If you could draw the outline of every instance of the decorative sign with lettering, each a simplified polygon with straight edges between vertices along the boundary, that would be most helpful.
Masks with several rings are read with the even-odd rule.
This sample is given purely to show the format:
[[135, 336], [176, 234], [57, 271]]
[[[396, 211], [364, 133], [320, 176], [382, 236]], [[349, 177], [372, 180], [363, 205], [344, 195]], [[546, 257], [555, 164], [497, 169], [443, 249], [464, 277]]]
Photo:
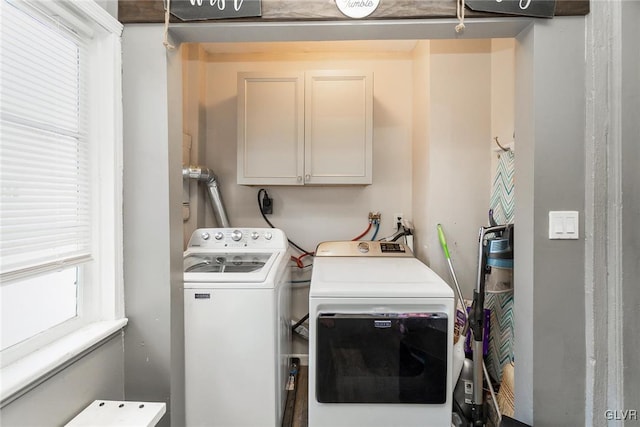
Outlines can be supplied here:
[[[245, 17], [257, 17], [261, 16], [261, 0], [170, 0], [170, 10], [171, 14], [184, 21], [236, 18]], [[164, 0], [165, 11], [167, 6], [167, 0]]]
[[465, 4], [474, 11], [492, 12], [515, 15], [548, 18], [553, 18], [555, 12], [556, 0], [465, 0]]
[[379, 0], [336, 0], [336, 4], [338, 8], [342, 13], [348, 17], [355, 18], [363, 18], [368, 16], [375, 11], [379, 4]]

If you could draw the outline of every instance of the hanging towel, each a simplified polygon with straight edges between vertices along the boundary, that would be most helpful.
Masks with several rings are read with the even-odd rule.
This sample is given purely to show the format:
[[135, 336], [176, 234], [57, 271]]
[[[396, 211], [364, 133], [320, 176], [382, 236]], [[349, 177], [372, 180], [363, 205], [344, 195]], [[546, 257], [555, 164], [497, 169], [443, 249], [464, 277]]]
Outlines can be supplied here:
[[513, 351], [514, 337], [513, 307], [514, 303], [512, 290], [500, 293], [487, 293], [485, 297], [485, 305], [490, 311], [490, 320], [489, 347], [487, 355], [487, 369], [491, 377], [498, 383], [502, 382], [502, 377], [505, 366], [514, 361], [514, 355]]
[[[514, 342], [514, 333], [513, 310], [514, 301], [513, 296], [513, 285], [511, 289], [503, 290], [499, 292], [487, 292], [485, 299], [485, 308], [489, 309], [491, 313], [490, 319], [491, 325], [489, 337], [489, 348], [487, 356], [487, 371], [496, 382], [501, 383], [504, 368], [514, 360], [513, 348]], [[500, 153], [499, 159], [493, 184], [490, 202], [490, 207], [493, 211], [493, 216], [497, 224], [514, 223], [514, 208], [515, 204], [514, 193], [514, 152], [510, 150]]]
[[514, 152], [510, 150], [505, 152], [500, 153], [495, 176], [493, 183], [490, 203], [490, 207], [493, 211], [493, 215], [496, 223], [501, 224], [514, 223], [514, 208], [515, 204], [514, 195], [514, 170], [515, 172]]

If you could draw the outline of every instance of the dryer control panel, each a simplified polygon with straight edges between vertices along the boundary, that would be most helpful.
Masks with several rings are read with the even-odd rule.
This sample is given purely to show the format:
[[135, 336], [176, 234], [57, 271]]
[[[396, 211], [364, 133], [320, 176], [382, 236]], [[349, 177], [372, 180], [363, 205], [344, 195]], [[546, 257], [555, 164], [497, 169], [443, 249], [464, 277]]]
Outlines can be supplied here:
[[188, 244], [188, 248], [210, 249], [231, 249], [235, 248], [242, 249], [282, 249], [286, 250], [288, 245], [286, 237], [282, 230], [273, 228], [206, 228], [195, 230], [190, 239]]
[[402, 243], [379, 241], [332, 241], [320, 243], [316, 249], [315, 256], [352, 257], [414, 257], [414, 255], [408, 246]]

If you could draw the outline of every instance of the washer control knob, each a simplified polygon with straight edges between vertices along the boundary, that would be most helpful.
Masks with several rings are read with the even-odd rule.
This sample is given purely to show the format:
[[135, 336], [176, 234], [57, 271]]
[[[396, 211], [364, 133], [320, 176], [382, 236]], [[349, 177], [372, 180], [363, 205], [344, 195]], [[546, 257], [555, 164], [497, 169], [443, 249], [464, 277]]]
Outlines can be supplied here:
[[369, 244], [365, 242], [362, 242], [358, 244], [358, 250], [362, 253], [368, 253], [369, 251]]
[[214, 234], [214, 238], [217, 240], [222, 240], [222, 239], [224, 236], [222, 232], [220, 231], [219, 231]]
[[271, 232], [267, 231], [268, 232], [265, 232], [264, 236], [266, 240], [271, 240], [273, 236]]
[[233, 230], [231, 234], [231, 237], [233, 241], [238, 241], [242, 239], [242, 233], [241, 231], [236, 229], [237, 230]]
[[253, 240], [257, 240], [259, 236], [259, 233], [255, 231], [251, 233], [251, 237]]
[[202, 232], [201, 237], [204, 240], [208, 240], [210, 238], [210, 234], [207, 232]]

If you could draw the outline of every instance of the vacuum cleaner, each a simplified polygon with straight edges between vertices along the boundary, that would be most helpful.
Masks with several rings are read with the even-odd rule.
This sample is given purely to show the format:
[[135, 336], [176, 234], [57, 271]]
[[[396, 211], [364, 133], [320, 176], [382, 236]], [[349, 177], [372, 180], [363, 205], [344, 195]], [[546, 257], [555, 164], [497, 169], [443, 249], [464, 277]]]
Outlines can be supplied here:
[[[509, 417], [501, 415], [492, 385], [483, 358], [483, 339], [485, 326], [484, 301], [487, 274], [491, 273], [492, 267], [513, 268], [513, 224], [499, 225], [492, 224], [488, 227], [480, 227], [478, 239], [478, 261], [477, 280], [470, 311], [466, 316], [460, 337], [454, 347], [454, 387], [452, 425], [456, 427], [483, 427], [487, 425], [489, 412], [487, 403], [484, 398], [485, 379], [491, 395], [497, 419], [497, 426], [501, 427], [526, 425]], [[438, 235], [460, 301], [464, 306], [464, 299], [453, 266], [442, 226], [438, 224]], [[471, 332], [472, 360], [464, 357], [464, 344], [466, 335], [469, 328]]]

